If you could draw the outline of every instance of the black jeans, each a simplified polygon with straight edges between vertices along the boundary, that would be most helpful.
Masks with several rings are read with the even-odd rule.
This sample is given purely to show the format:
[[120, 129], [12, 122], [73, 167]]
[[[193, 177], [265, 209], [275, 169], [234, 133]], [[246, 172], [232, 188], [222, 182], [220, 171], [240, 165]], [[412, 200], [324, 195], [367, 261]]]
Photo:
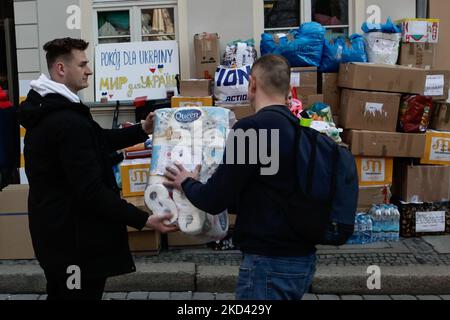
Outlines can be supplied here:
[[47, 282], [47, 300], [101, 300], [102, 298], [105, 285], [107, 278], [100, 278], [81, 276], [80, 282], [81, 284], [80, 289], [68, 289], [67, 281], [70, 275], [65, 273], [66, 272], [44, 270]]

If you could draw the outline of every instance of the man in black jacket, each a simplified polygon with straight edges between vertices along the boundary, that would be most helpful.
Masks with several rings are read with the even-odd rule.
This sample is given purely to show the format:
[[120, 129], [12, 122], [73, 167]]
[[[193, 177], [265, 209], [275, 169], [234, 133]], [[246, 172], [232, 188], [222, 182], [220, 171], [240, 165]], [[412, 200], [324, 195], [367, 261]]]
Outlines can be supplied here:
[[26, 171], [30, 187], [28, 204], [30, 231], [36, 256], [46, 275], [48, 299], [101, 299], [107, 277], [130, 273], [136, 271], [128, 243], [127, 225], [140, 230], [146, 226], [164, 233], [177, 230], [172, 226], [167, 226], [162, 222], [171, 216], [160, 217], [146, 213], [121, 199], [112, 169], [115, 164], [114, 156], [118, 150], [147, 140], [152, 128], [152, 114], [140, 124], [121, 130], [104, 130], [93, 120], [88, 107], [82, 104], [76, 93], [88, 86], [88, 77], [92, 74], [85, 53], [88, 43], [78, 39], [64, 38], [51, 41], [44, 45], [51, 80], [44, 75], [31, 83], [32, 89], [19, 109], [19, 121], [26, 129], [24, 152]]
[[[287, 198], [296, 186], [295, 162], [296, 158], [296, 129], [287, 117], [293, 117], [286, 104], [290, 88], [290, 68], [285, 59], [279, 56], [267, 55], [259, 59], [252, 67], [249, 86], [249, 98], [256, 114], [238, 121], [229, 135], [223, 163], [205, 185], [196, 180], [199, 168], [193, 173], [188, 172], [178, 163], [175, 168], [167, 168], [166, 175], [170, 182], [165, 185], [183, 191], [194, 206], [211, 214], [218, 214], [231, 207], [237, 214], [236, 225], [233, 236], [234, 241], [244, 254], [240, 269], [236, 293], [236, 299], [264, 300], [281, 299], [300, 299], [310, 286], [315, 270], [315, 246], [297, 235], [290, 226], [278, 198]], [[237, 143], [239, 137], [245, 134], [249, 137], [256, 134], [257, 140], [246, 139], [245, 144]], [[259, 157], [258, 162], [251, 159], [255, 152]], [[272, 164], [267, 161], [267, 155], [272, 155]], [[233, 156], [229, 156], [230, 148], [234, 148]]]

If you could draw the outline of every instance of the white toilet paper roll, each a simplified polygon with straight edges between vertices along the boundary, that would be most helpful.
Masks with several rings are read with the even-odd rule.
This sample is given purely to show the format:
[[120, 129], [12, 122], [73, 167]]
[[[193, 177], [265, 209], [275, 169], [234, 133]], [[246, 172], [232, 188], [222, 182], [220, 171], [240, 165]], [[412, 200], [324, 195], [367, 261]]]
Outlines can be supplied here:
[[155, 214], [159, 215], [163, 215], [167, 213], [171, 213], [172, 217], [169, 221], [164, 224], [168, 225], [174, 223], [178, 218], [178, 209], [174, 202], [170, 197], [169, 193], [166, 187], [156, 184], [158, 185], [151, 185], [146, 188], [144, 197], [145, 203], [150, 210]]
[[175, 189], [173, 193], [173, 198], [177, 206], [178, 210], [178, 225], [181, 231], [188, 234], [193, 235], [197, 235], [201, 233], [203, 229], [206, 217], [206, 213], [200, 210], [193, 206], [187, 198], [182, 193]]
[[206, 238], [210, 241], [218, 241], [223, 239], [227, 235], [229, 222], [227, 210], [218, 215], [213, 215], [207, 214], [203, 230], [202, 231], [202, 236]]

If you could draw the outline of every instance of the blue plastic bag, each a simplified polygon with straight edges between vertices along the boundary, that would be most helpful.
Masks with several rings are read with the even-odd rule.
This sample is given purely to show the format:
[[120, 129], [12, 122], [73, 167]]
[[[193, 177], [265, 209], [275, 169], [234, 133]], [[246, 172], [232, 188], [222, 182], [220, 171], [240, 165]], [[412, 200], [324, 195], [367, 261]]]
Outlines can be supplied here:
[[322, 59], [319, 69], [320, 72], [329, 73], [338, 73], [340, 63], [359, 62], [367, 62], [368, 60], [366, 52], [366, 47], [364, 38], [360, 34], [355, 34], [349, 37], [349, 41], [343, 37], [339, 37], [330, 41], [324, 40], [324, 43]]
[[366, 33], [374, 32], [393, 33], [400, 33], [402, 32], [401, 28], [393, 23], [390, 17], [388, 17], [386, 24], [380, 24], [366, 23], [368, 22], [363, 23], [362, 28], [363, 32]]
[[280, 37], [276, 35], [268, 33], [262, 34], [261, 45], [261, 55], [274, 54], [280, 55], [286, 58], [292, 67], [301, 67], [314, 66], [319, 67], [321, 61], [323, 49], [323, 44], [325, 37], [325, 29], [321, 24], [314, 22], [309, 22], [304, 24], [298, 29], [292, 30], [287, 33], [286, 36]]

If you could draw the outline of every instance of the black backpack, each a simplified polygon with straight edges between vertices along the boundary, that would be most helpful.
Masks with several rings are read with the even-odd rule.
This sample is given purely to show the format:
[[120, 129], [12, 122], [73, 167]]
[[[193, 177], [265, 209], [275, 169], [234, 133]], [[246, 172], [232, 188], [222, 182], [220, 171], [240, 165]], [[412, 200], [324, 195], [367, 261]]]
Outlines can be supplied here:
[[297, 235], [313, 244], [334, 245], [344, 245], [353, 234], [359, 189], [357, 169], [354, 157], [347, 148], [339, 145], [328, 137], [311, 128], [301, 127], [297, 118], [286, 114], [274, 108], [265, 110], [275, 112], [287, 118], [295, 127], [297, 132], [296, 137], [297, 154], [296, 171], [298, 185], [290, 195], [281, 195], [273, 192], [286, 215], [289, 223]]

